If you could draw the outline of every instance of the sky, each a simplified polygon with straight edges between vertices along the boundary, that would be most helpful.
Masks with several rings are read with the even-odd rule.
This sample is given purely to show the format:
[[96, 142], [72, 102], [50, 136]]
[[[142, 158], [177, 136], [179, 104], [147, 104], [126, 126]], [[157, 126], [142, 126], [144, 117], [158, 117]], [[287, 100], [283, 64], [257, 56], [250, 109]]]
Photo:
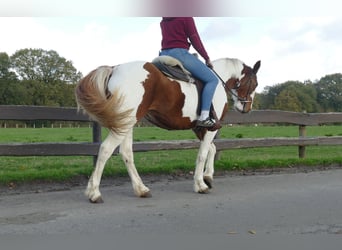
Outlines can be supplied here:
[[[220, 17], [194, 17], [200, 35], [208, 53], [212, 60], [226, 57], [239, 59], [252, 67], [257, 60], [261, 60], [261, 67], [258, 73], [259, 86], [257, 92], [262, 92], [266, 86], [271, 86], [291, 80], [303, 82], [307, 80], [316, 81], [328, 74], [342, 73], [342, 17], [334, 13], [319, 12], [323, 15], [317, 15], [320, 6], [316, 6], [315, 12], [311, 15], [294, 15], [289, 11], [276, 15], [264, 13], [266, 9], [262, 5], [251, 9], [251, 5], [241, 16]], [[136, 60], [150, 61], [158, 55], [161, 40], [160, 27], [160, 17], [134, 17], [126, 15], [91, 15], [87, 11], [84, 16], [71, 11], [66, 13], [52, 12], [48, 8], [40, 11], [46, 14], [39, 14], [22, 9], [14, 11], [10, 9], [6, 14], [0, 12], [0, 29], [1, 33], [0, 46], [0, 52], [5, 52], [10, 56], [18, 50], [28, 48], [40, 48], [46, 50], [55, 50], [62, 57], [73, 62], [74, 67], [85, 75], [92, 70], [101, 65], [114, 65]], [[262, 14], [247, 16], [250, 10], [262, 10]], [[241, 4], [234, 9], [243, 9], [246, 0], [241, 0]], [[266, 4], [267, 0], [259, 0], [259, 4]], [[10, 0], [11, 4], [19, 0]], [[125, 0], [129, 2], [135, 0]]]

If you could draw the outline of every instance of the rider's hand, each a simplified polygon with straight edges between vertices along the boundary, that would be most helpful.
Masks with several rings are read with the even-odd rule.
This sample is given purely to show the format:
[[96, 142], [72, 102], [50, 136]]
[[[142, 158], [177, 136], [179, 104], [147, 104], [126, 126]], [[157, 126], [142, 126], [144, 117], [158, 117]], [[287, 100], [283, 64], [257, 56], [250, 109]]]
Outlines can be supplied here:
[[209, 60], [205, 60], [207, 61], [205, 62], [207, 66], [211, 69], [213, 69], [213, 65], [210, 59], [207, 59]]

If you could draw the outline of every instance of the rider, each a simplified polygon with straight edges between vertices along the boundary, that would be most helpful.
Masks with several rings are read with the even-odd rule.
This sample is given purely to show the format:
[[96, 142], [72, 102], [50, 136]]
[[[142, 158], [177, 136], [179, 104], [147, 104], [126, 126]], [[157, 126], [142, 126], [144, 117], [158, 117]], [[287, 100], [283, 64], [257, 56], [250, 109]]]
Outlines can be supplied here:
[[[163, 17], [160, 24], [162, 33], [161, 50], [160, 55], [166, 55], [171, 56], [179, 60], [192, 75], [203, 82], [204, 86], [201, 99], [201, 113], [196, 125], [199, 127], [203, 127], [210, 128], [215, 126], [215, 121], [209, 117], [209, 112], [212, 100], [216, 87], [218, 84], [218, 80], [214, 73], [210, 70], [213, 66], [200, 38], [193, 17]], [[197, 52], [202, 56], [205, 61], [205, 64], [194, 55], [188, 52], [191, 44]]]

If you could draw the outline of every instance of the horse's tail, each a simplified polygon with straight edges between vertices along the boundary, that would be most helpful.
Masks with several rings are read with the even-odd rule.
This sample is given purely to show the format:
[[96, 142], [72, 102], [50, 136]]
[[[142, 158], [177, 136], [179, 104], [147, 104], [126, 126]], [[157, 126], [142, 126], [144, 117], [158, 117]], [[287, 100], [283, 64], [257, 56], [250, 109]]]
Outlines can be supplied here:
[[102, 66], [90, 72], [90, 73], [79, 81], [76, 87], [75, 92], [78, 109], [82, 108], [90, 117], [92, 119], [100, 123], [103, 127], [107, 127], [117, 133], [122, 133], [132, 125], [132, 120], [130, 115], [133, 110], [122, 110], [122, 103], [124, 100], [123, 96], [119, 95], [118, 91], [110, 93], [107, 88], [108, 83], [113, 71], [113, 67], [106, 66]]

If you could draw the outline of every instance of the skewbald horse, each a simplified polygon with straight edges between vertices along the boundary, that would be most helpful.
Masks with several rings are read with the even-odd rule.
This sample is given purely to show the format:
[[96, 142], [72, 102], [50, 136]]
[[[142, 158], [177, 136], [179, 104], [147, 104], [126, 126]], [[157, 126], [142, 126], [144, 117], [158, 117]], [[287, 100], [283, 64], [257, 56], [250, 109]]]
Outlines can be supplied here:
[[[150, 197], [150, 190], [144, 184], [138, 173], [134, 163], [132, 146], [133, 142], [133, 128], [136, 123], [147, 115], [153, 123], [162, 128], [173, 130], [193, 129], [200, 141], [200, 147], [198, 152], [194, 174], [194, 191], [200, 193], [207, 193], [212, 184], [214, 171], [214, 158], [216, 150], [213, 140], [217, 131], [210, 131], [204, 128], [194, 129], [198, 118], [197, 109], [199, 100], [196, 85], [168, 78], [150, 62], [135, 61], [112, 67], [102, 66], [94, 70], [80, 80], [76, 87], [75, 91], [78, 107], [83, 109], [92, 119], [109, 129], [109, 134], [100, 147], [95, 168], [89, 180], [85, 193], [90, 202], [97, 203], [103, 202], [99, 188], [102, 175], [106, 162], [112, 155], [116, 147], [121, 146], [119, 151], [126, 166], [130, 177], [135, 195], [139, 197]], [[251, 111], [256, 88], [258, 84], [256, 75], [260, 67], [260, 61], [256, 62], [253, 68], [246, 65], [241, 60], [224, 58], [212, 62], [219, 81], [212, 102], [217, 118], [222, 119], [228, 108], [227, 94], [231, 94], [234, 102], [234, 108], [243, 114]]]

